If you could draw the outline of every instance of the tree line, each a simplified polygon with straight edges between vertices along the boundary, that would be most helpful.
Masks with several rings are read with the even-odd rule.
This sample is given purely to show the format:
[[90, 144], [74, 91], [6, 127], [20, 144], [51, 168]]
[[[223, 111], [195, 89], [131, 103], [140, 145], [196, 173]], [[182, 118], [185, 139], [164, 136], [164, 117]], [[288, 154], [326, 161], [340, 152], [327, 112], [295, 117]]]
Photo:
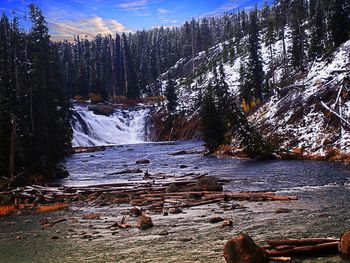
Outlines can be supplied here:
[[72, 134], [70, 123], [70, 116], [69, 101], [64, 94], [63, 81], [60, 74], [57, 54], [58, 54], [57, 46], [51, 42], [46, 21], [41, 11], [35, 5], [29, 5], [29, 18], [31, 22], [31, 27], [28, 32], [20, 29], [18, 18], [9, 19], [4, 13], [0, 20], [0, 176], [6, 178], [15, 184], [28, 180], [28, 176], [37, 173], [46, 178], [51, 178], [58, 176], [65, 153], [70, 149]]
[[[254, 100], [261, 101], [268, 96], [271, 86], [276, 86], [274, 72], [281, 65], [284, 69], [284, 73], [287, 77], [294, 70], [304, 70], [309, 62], [328, 54], [342, 43], [348, 39], [350, 27], [349, 19], [350, 7], [349, 0], [276, 0], [273, 5], [266, 4], [260, 9], [256, 8], [248, 11], [238, 9], [224, 15], [216, 17], [207, 17], [188, 21], [179, 27], [159, 27], [148, 30], [143, 30], [128, 34], [120, 34], [105, 36], [98, 35], [92, 40], [82, 36], [76, 36], [73, 44], [66, 41], [56, 43], [61, 73], [64, 77], [64, 87], [68, 95], [72, 98], [78, 95], [88, 99], [90, 93], [100, 95], [105, 101], [117, 96], [126, 96], [133, 99], [142, 95], [155, 96], [160, 95], [163, 90], [160, 75], [166, 72], [180, 59], [189, 59], [219, 43], [225, 43], [222, 58], [223, 62], [232, 61], [239, 55], [247, 54], [249, 60], [242, 63], [241, 78], [241, 98], [249, 103]], [[261, 46], [264, 42], [270, 49], [270, 65], [268, 73], [262, 71]], [[274, 57], [273, 44], [278, 40], [282, 40], [283, 46], [283, 59]], [[291, 48], [287, 49], [285, 34], [286, 28], [290, 29], [292, 42]], [[197, 69], [193, 60], [193, 74]]]

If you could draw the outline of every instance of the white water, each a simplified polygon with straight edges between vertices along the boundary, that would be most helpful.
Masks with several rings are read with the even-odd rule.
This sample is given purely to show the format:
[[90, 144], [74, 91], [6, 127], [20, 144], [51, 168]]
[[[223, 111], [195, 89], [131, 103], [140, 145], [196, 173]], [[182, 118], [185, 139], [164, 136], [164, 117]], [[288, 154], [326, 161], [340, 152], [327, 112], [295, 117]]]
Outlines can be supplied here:
[[87, 110], [87, 107], [83, 106], [74, 106], [73, 111], [74, 111], [73, 118], [73, 138], [72, 143], [73, 147], [79, 147], [111, 145], [130, 144], [145, 142], [147, 138], [146, 119], [149, 113], [149, 109], [126, 110], [118, 109], [110, 116], [97, 115], [92, 112]]

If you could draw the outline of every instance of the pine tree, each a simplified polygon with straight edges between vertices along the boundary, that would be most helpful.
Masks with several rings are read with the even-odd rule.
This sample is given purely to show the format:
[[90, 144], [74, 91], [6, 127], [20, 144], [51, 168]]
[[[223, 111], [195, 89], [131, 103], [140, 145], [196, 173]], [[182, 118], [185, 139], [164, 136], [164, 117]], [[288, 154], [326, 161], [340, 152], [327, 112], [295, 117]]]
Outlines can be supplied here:
[[334, 45], [334, 47], [337, 47], [343, 43], [347, 40], [348, 40], [350, 29], [349, 6], [350, 4], [348, 0], [330, 0], [329, 10], [329, 28], [331, 39]]
[[248, 52], [249, 50], [246, 77], [242, 86], [242, 90], [241, 94], [246, 101], [246, 102], [250, 103], [253, 98], [262, 101], [263, 97], [263, 83], [264, 75], [261, 56], [261, 48], [259, 40], [259, 33], [257, 13], [257, 7], [255, 10], [250, 13], [250, 22], [248, 40]]
[[318, 1], [314, 1], [316, 5], [314, 12], [312, 12], [313, 16], [311, 22], [311, 35], [309, 51], [309, 56], [312, 60], [322, 55], [324, 51], [325, 45], [325, 27], [323, 13], [322, 3], [320, 0]]
[[203, 139], [209, 152], [212, 153], [223, 143], [224, 139], [224, 125], [220, 116], [220, 113], [217, 106], [215, 102], [215, 93], [211, 83], [210, 82], [206, 89], [202, 99], [201, 106], [200, 115], [202, 127], [202, 131]]
[[167, 82], [165, 94], [168, 102], [167, 101], [167, 106], [168, 114], [171, 115], [175, 112], [177, 105], [177, 97], [175, 89], [175, 83], [173, 79], [171, 77], [170, 70], [168, 73], [168, 77]]
[[139, 95], [139, 90], [137, 77], [133, 60], [129, 45], [125, 34], [122, 35], [123, 40], [124, 60], [123, 58], [124, 63], [125, 81], [125, 90], [126, 96], [130, 99], [134, 99], [139, 98], [140, 94]]
[[304, 35], [304, 31], [302, 27], [302, 21], [305, 16], [305, 8], [302, 0], [293, 0], [290, 5], [292, 17], [291, 21], [292, 39], [291, 57], [292, 65], [295, 69], [303, 69], [305, 60], [304, 59], [304, 41], [305, 37]]

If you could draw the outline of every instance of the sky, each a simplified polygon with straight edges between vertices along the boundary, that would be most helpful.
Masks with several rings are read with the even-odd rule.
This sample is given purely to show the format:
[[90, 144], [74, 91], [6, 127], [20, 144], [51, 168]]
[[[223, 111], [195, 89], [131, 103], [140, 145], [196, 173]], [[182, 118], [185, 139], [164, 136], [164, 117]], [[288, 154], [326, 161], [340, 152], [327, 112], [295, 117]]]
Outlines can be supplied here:
[[79, 35], [83, 37], [92, 37], [98, 34], [106, 35], [125, 32], [134, 32], [138, 30], [147, 29], [159, 26], [179, 26], [189, 19], [224, 14], [222, 13], [235, 11], [238, 7], [243, 8], [250, 9], [256, 4], [261, 5], [263, 0], [133, 0], [135, 1], [127, 0], [0, 0], [0, 13], [6, 12], [10, 17], [14, 11], [18, 17], [24, 18], [26, 13], [26, 8], [30, 3], [34, 3], [42, 9], [48, 23], [51, 35], [53, 40], [61, 40], [65, 39], [72, 40], [74, 35]]

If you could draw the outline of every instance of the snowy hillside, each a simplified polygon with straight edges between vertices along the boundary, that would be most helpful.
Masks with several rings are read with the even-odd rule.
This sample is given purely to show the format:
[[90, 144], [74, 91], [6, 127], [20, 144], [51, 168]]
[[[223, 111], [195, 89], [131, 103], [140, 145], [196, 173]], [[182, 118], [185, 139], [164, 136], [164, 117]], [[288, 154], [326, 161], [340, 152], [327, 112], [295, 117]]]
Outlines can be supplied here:
[[349, 125], [346, 120], [350, 114], [350, 104], [348, 92], [350, 87], [347, 79], [350, 68], [349, 60], [350, 48], [350, 40], [341, 46], [331, 57], [325, 60], [315, 61], [309, 71], [301, 78], [295, 81], [291, 86], [282, 88], [279, 92], [276, 92], [251, 118], [252, 121], [258, 123], [268, 134], [270, 130], [278, 134], [283, 139], [283, 147], [289, 149], [298, 148], [303, 149], [306, 154], [325, 156], [331, 149], [335, 148], [341, 150], [341, 152], [349, 152], [350, 140]]
[[[275, 75], [276, 87], [269, 99], [261, 104], [258, 109], [250, 113], [249, 119], [252, 123], [257, 125], [266, 136], [276, 135], [281, 142], [281, 148], [290, 151], [301, 151], [305, 154], [326, 156], [334, 147], [345, 153], [349, 152], [350, 141], [349, 126], [345, 121], [350, 114], [350, 102], [348, 96], [348, 88], [346, 80], [349, 68], [350, 41], [346, 42], [329, 57], [317, 60], [309, 65], [309, 69], [302, 73], [296, 72], [289, 76], [286, 83], [283, 65], [283, 43], [281, 38], [272, 45], [272, 52], [275, 68]], [[196, 70], [191, 76], [193, 60], [180, 60], [171, 70], [177, 77], [177, 89], [179, 101], [178, 111], [191, 114], [198, 109], [198, 102], [203, 90], [213, 78], [213, 72], [205, 64], [209, 62], [214, 63], [218, 71], [224, 48], [229, 44], [228, 41], [212, 47], [208, 52], [201, 52], [194, 58]], [[223, 64], [227, 83], [232, 94], [238, 96], [239, 92], [241, 60], [246, 61], [247, 57], [243, 51], [242, 55], [236, 55], [233, 62], [228, 61]], [[261, 53], [263, 60], [264, 73], [271, 73], [271, 49], [262, 42]], [[289, 49], [291, 45], [290, 29], [286, 28], [285, 33], [285, 49]], [[263, 33], [260, 38], [264, 39]]]

